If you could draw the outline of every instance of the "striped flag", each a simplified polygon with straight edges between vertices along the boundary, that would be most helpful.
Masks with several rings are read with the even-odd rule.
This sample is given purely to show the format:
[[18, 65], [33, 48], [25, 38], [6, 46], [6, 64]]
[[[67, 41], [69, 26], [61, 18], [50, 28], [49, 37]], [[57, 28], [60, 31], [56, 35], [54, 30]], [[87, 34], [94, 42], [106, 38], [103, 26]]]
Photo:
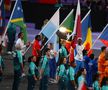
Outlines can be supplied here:
[[108, 47], [108, 23], [103, 30], [101, 35], [99, 39], [100, 39], [101, 42]]
[[91, 16], [90, 15], [91, 9], [86, 15], [82, 22], [82, 39], [84, 43], [82, 44], [86, 47], [84, 48], [89, 51], [92, 47], [92, 33], [91, 29], [92, 31], [91, 22]]

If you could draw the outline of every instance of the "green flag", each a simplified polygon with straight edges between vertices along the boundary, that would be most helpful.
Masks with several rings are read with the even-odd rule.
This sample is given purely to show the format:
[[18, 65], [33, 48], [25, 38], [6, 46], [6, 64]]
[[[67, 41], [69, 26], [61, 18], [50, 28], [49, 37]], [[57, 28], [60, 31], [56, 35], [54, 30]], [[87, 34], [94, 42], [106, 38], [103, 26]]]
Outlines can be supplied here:
[[15, 5], [14, 10], [11, 21], [10, 22], [20, 27], [21, 31], [22, 33], [23, 31], [24, 37], [24, 41], [26, 44], [27, 40], [27, 36], [26, 25], [25, 25], [23, 17], [25, 17], [23, 15], [23, 11], [21, 3], [21, 0], [16, 0], [16, 1]]
[[73, 10], [72, 10], [65, 19], [60, 28], [62, 28], [66, 30], [66, 32], [72, 32], [73, 30], [74, 25], [74, 21]]

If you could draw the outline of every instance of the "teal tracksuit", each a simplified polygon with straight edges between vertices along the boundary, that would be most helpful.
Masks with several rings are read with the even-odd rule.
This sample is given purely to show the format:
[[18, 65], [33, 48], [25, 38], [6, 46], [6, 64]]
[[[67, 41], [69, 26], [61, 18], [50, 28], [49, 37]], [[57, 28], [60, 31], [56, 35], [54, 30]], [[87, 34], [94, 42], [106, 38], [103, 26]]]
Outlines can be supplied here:
[[42, 62], [42, 66], [40, 67], [43, 71], [44, 70], [42, 77], [42, 79], [40, 81], [40, 85], [39, 90], [47, 90], [48, 88], [48, 79], [50, 70], [49, 67], [49, 61], [46, 55], [45, 55]]
[[70, 82], [75, 80], [74, 75], [75, 75], [75, 71], [73, 67], [69, 66], [68, 71], [67, 69], [68, 80], [69, 78], [68, 83], [68, 90], [75, 90], [75, 86], [71, 84], [73, 83], [72, 82]]
[[67, 51], [65, 47], [63, 46], [61, 46], [60, 53], [60, 57], [67, 57]]
[[108, 90], [108, 85], [104, 85], [104, 87], [103, 85], [101, 90]]
[[99, 82], [97, 81], [96, 80], [93, 84], [93, 90], [100, 90], [99, 87]]
[[15, 54], [13, 62], [14, 66], [14, 80], [12, 90], [18, 90], [21, 79], [22, 71], [21, 64], [23, 64], [23, 61], [22, 54], [20, 50], [16, 50], [18, 51], [15, 51]]
[[38, 69], [34, 62], [30, 62], [29, 67], [28, 80], [28, 89], [26, 90], [33, 90], [35, 86], [36, 80], [34, 78], [34, 74], [37, 78], [39, 74]]
[[60, 78], [58, 84], [58, 90], [66, 90], [67, 89], [67, 85], [68, 81], [67, 71], [64, 64], [62, 64], [59, 66], [59, 70], [58, 75]]

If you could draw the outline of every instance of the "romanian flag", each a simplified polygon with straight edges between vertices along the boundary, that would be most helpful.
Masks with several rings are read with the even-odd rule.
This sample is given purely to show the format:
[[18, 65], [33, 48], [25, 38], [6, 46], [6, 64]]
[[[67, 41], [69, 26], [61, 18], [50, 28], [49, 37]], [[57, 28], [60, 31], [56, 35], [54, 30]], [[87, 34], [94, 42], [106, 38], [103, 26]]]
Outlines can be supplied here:
[[20, 28], [24, 35], [24, 41], [26, 44], [27, 40], [27, 35], [26, 26], [24, 22], [24, 17], [23, 19], [24, 15], [23, 17], [23, 11], [22, 7], [21, 0], [16, 0], [16, 2], [12, 13], [12, 17], [10, 22], [20, 27]]
[[85, 46], [85, 50], [89, 51], [92, 47], [92, 33], [91, 28], [92, 30], [91, 25], [91, 19], [90, 14], [91, 10], [90, 10], [85, 17], [82, 22], [82, 39], [84, 43], [82, 44]]
[[100, 39], [101, 42], [108, 47], [108, 23], [103, 30], [99, 39]]
[[4, 0], [1, 1], [0, 12], [0, 34], [1, 36], [4, 32], [5, 28], [5, 13], [4, 4]]

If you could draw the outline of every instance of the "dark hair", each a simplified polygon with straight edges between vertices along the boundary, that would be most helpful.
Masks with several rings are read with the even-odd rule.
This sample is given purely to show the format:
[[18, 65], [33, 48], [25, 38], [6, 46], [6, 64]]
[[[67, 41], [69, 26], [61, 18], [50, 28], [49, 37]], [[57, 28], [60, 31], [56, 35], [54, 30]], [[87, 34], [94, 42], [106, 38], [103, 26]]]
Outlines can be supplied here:
[[46, 51], [47, 52], [51, 49], [47, 48], [46, 48], [44, 52], [46, 55]]
[[18, 35], [18, 38], [20, 38], [22, 34], [22, 33], [21, 31]]
[[94, 76], [93, 74], [93, 82], [95, 82], [98, 78], [99, 80], [99, 74], [97, 72]]
[[89, 58], [93, 60], [94, 58], [94, 54], [90, 54]]
[[28, 59], [29, 64], [34, 56], [30, 56]]
[[106, 46], [102, 46], [101, 48], [101, 52], [103, 52], [106, 48]]
[[106, 81], [108, 81], [108, 77], [104, 77], [101, 83], [101, 87], [105, 85], [106, 85]]
[[84, 49], [83, 52], [83, 56], [87, 55], [87, 50]]
[[35, 37], [35, 41], [36, 40], [40, 38], [40, 35], [36, 35]]
[[81, 75], [84, 70], [84, 68], [81, 68], [77, 73], [75, 76], [75, 81], [77, 84], [78, 86], [78, 77], [81, 76]]
[[60, 59], [58, 63], [58, 65], [59, 65], [63, 64], [64, 58], [65, 58], [67, 57], [62, 57], [64, 56], [60, 57]]

